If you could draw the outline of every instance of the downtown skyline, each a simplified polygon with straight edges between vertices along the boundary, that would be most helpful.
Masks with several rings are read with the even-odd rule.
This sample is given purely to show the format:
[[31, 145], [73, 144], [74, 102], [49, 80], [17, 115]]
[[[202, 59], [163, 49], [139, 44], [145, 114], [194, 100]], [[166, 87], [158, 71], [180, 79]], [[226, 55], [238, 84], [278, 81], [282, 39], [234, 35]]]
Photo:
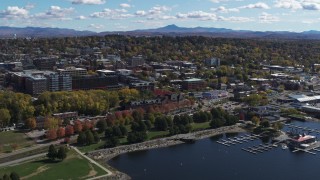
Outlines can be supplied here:
[[320, 30], [320, 19], [319, 15], [320, 7], [320, 2], [316, 0], [282, 0], [268, 1], [246, 0], [190, 0], [186, 1], [178, 0], [173, 1], [167, 0], [160, 1], [152, 0], [145, 1], [139, 0], [52, 0], [45, 1], [32, 0], [2, 0], [0, 10], [0, 26], [25, 27], [29, 26], [36, 27], [48, 27], [67, 28], [79, 30], [87, 30], [99, 32], [106, 31], [126, 31], [138, 29], [148, 29], [162, 27], [171, 24], [175, 24], [181, 27], [204, 27], [227, 28], [237, 30], [270, 31], [291, 31], [298, 32], [312, 30]]

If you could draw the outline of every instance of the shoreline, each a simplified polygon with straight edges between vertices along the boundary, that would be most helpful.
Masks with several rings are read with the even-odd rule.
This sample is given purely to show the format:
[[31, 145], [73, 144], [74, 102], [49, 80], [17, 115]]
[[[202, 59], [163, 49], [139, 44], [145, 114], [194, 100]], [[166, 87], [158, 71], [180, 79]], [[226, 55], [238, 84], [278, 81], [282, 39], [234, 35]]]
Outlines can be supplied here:
[[[137, 151], [147, 150], [172, 146], [185, 143], [185, 142], [176, 139], [178, 135], [173, 135], [173, 136], [152, 140], [134, 144], [120, 146], [112, 148], [102, 149], [88, 152], [88, 156], [95, 160], [103, 163], [109, 168], [111, 168], [114, 173], [113, 177], [109, 176], [108, 178], [113, 179], [132, 179], [128, 175], [124, 173], [119, 171], [107, 164], [107, 160], [108, 161], [117, 156], [121, 154]], [[222, 127], [215, 129], [210, 129], [183, 134], [185, 136], [193, 136], [195, 141], [226, 133], [235, 133], [248, 132], [242, 128], [238, 125], [233, 125], [231, 126]]]

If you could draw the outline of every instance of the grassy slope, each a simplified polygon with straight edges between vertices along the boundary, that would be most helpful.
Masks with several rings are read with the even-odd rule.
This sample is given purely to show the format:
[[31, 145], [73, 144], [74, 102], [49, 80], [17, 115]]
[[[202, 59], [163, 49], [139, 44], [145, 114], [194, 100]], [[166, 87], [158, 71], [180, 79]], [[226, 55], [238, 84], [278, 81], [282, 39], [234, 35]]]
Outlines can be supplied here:
[[13, 171], [17, 172], [21, 177], [28, 177], [27, 179], [41, 180], [44, 179], [87, 179], [91, 170], [96, 172], [95, 176], [99, 176], [107, 173], [100, 168], [93, 164], [90, 164], [87, 160], [83, 158], [74, 151], [70, 151], [67, 158], [62, 162], [56, 161], [58, 162], [52, 162], [45, 158], [40, 159], [12, 167], [8, 167], [0, 169], [0, 177], [5, 173], [9, 174]]
[[5, 132], [0, 132], [0, 144], [2, 147], [2, 151], [0, 148], [0, 152], [7, 152], [12, 151], [12, 147], [11, 146], [12, 144], [16, 144], [18, 149], [21, 148], [30, 146], [34, 144], [35, 143], [31, 140], [28, 140], [24, 133], [15, 131], [9, 131]]

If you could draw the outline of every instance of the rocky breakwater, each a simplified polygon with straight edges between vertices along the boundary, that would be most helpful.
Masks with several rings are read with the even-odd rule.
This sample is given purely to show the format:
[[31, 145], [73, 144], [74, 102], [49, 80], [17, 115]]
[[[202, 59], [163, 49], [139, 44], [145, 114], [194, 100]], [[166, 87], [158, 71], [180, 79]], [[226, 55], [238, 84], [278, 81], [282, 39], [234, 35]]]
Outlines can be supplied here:
[[[112, 148], [108, 148], [89, 152], [87, 155], [96, 160], [105, 160], [107, 161], [120, 154], [136, 151], [151, 149], [155, 148], [166, 147], [170, 146], [184, 143], [183, 141], [179, 140], [178, 135], [174, 135], [174, 136], [158, 139], [148, 141], [129, 145], [125, 145]], [[244, 130], [237, 125], [232, 125], [234, 126], [221, 127], [221, 128], [199, 131], [186, 134], [182, 135], [185, 137], [191, 137], [195, 139], [195, 140], [209, 137], [214, 136], [219, 134], [237, 132], [245, 132], [245, 130]]]

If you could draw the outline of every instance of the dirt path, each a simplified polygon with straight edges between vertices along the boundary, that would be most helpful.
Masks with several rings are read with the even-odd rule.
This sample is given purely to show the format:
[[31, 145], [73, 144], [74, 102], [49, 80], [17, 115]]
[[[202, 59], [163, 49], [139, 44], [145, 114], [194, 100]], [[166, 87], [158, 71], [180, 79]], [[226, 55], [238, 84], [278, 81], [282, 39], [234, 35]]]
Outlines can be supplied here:
[[21, 177], [21, 180], [26, 179], [28, 179], [41, 173], [49, 169], [49, 166], [48, 168], [45, 164], [44, 166], [39, 166], [41, 167], [37, 168], [36, 172], [33, 173], [23, 177]]

